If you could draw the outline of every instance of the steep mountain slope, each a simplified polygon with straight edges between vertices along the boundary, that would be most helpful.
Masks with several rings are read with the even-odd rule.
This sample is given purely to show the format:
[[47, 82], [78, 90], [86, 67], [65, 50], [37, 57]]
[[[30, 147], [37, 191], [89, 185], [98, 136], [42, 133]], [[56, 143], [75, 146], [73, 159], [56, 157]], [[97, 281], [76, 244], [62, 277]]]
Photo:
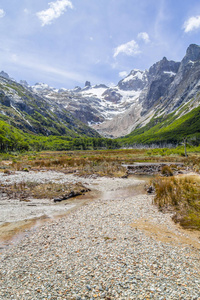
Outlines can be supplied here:
[[[123, 113], [117, 116], [112, 120], [97, 125], [93, 127], [101, 133], [101, 134], [106, 135], [110, 134], [114, 137], [122, 136], [127, 134], [134, 130], [138, 125], [144, 125], [148, 122], [155, 112], [155, 104], [161, 100], [162, 95], [166, 93], [178, 70], [180, 63], [169, 61], [164, 57], [161, 61], [155, 64], [148, 70], [144, 72], [138, 71], [133, 70], [126, 78], [118, 83], [118, 86], [122, 87], [130, 92], [132, 88], [139, 87], [140, 92], [136, 103], [131, 103], [130, 108]], [[138, 78], [132, 74], [141, 74], [138, 83]]]
[[182, 115], [182, 112], [188, 108], [188, 104], [185, 104], [180, 111], [177, 110], [170, 114], [164, 115], [158, 117], [152, 118], [148, 124], [140, 128], [136, 129], [131, 133], [121, 139], [123, 145], [148, 144], [159, 144], [164, 147], [170, 144], [174, 145], [180, 142], [182, 142], [185, 137], [189, 138], [195, 144], [199, 144], [200, 140], [200, 106], [191, 110], [191, 111]]
[[46, 135], [46, 136], [53, 135], [65, 135], [75, 137], [82, 135], [94, 137], [100, 136], [95, 131], [78, 120], [61, 105], [53, 101], [45, 99], [37, 94], [33, 93], [32, 91], [10, 79], [6, 73], [1, 73], [0, 80], [0, 119], [25, 132]]
[[[199, 139], [200, 127], [200, 50], [200, 46], [194, 45], [190, 45], [185, 56], [181, 62], [178, 71], [164, 93], [162, 93], [160, 98], [153, 97], [154, 101], [153, 106], [148, 103], [148, 92], [143, 103], [143, 108], [144, 116], [148, 116], [148, 112], [152, 113], [151, 117], [146, 124], [142, 123], [129, 135], [124, 140], [129, 141], [129, 143], [139, 143], [164, 142], [172, 142], [179, 141], [186, 136], [194, 136]], [[156, 88], [154, 92], [158, 91]]]
[[146, 84], [140, 94], [138, 101], [138, 106], [134, 105], [122, 115], [118, 115], [117, 117], [110, 121], [94, 126], [100, 132], [105, 135], [109, 133], [116, 137], [125, 135], [138, 128], [143, 127], [148, 124], [148, 127], [156, 122], [160, 123], [160, 118], [166, 119], [171, 113], [175, 114], [173, 119], [169, 118], [171, 122], [183, 116], [195, 108], [199, 106], [200, 100], [199, 94], [200, 92], [200, 46], [194, 45], [190, 45], [187, 51], [186, 55], [180, 63], [167, 60], [165, 57], [159, 62], [153, 65], [146, 73], [147, 79]]

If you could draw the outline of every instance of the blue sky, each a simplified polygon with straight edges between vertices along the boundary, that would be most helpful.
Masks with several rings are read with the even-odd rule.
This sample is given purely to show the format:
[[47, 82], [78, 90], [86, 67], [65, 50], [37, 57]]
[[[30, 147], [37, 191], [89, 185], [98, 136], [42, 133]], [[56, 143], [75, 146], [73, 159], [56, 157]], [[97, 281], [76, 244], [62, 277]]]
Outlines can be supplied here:
[[185, 54], [187, 48], [191, 43], [200, 44], [200, 0], [194, 0], [60, 0], [1, 0], [0, 7], [0, 70], [3, 70], [18, 81], [24, 78], [31, 85], [37, 82], [43, 82], [55, 87], [73, 88], [78, 85], [83, 87], [87, 79], [93, 84], [104, 83], [110, 85], [116, 83], [134, 68], [144, 70], [165, 56], [170, 60], [180, 61]]

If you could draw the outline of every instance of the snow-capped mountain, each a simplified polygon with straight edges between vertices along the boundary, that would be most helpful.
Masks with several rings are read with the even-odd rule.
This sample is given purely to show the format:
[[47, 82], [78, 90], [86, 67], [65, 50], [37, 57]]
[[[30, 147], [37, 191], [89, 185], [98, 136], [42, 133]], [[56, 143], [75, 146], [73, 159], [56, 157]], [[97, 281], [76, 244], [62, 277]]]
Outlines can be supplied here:
[[[37, 84], [31, 87], [32, 91], [47, 98], [61, 104], [77, 118], [94, 128], [100, 131], [105, 122], [114, 120], [116, 116], [122, 115], [128, 111], [132, 107], [142, 107], [139, 104], [139, 98], [147, 82], [147, 71], [132, 70], [129, 75], [118, 83], [118, 85], [111, 87], [102, 84], [91, 86], [90, 82], [87, 81], [84, 88], [77, 87], [72, 90], [63, 89], [57, 90], [44, 84]], [[106, 136], [111, 136], [113, 134], [105, 133]]]
[[[199, 105], [200, 101], [200, 46], [191, 44], [188, 48], [185, 56], [181, 62], [170, 61], [165, 57], [145, 71], [133, 69], [128, 76], [123, 79], [115, 86], [109, 87], [103, 84], [93, 85], [87, 80], [84, 88], [76, 87], [72, 90], [64, 88], [60, 89], [56, 89], [44, 83], [38, 83], [33, 86], [29, 86], [26, 81], [19, 82], [25, 89], [48, 102], [54, 104], [61, 105], [65, 110], [70, 112], [75, 117], [96, 130], [103, 136], [112, 137], [117, 137], [127, 135], [135, 129], [143, 127], [155, 118], [162, 117], [174, 113], [179, 117], [185, 114]], [[5, 78], [9, 76], [4, 72], [1, 76]]]
[[177, 74], [180, 63], [169, 61], [164, 57], [161, 61], [155, 64], [148, 70], [143, 71], [134, 69], [123, 79], [115, 86], [109, 87], [103, 84], [93, 86], [87, 81], [84, 88], [77, 87], [73, 90], [57, 90], [43, 84], [37, 84], [31, 88], [32, 90], [47, 98], [61, 104], [74, 115], [74, 116], [95, 129], [101, 134], [108, 137], [116, 137], [128, 134], [143, 121], [143, 124], [148, 121], [152, 114], [152, 112], [149, 113], [149, 108], [153, 107], [156, 102], [166, 91]]

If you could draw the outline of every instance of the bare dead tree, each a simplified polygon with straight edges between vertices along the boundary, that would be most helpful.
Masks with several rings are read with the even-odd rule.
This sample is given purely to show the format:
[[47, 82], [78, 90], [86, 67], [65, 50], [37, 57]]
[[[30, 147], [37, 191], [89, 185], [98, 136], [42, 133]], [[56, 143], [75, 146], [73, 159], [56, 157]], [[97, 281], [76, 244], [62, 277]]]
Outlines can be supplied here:
[[187, 158], [188, 157], [187, 152], [186, 146], [187, 140], [186, 136], [183, 141], [184, 141], [185, 157]]

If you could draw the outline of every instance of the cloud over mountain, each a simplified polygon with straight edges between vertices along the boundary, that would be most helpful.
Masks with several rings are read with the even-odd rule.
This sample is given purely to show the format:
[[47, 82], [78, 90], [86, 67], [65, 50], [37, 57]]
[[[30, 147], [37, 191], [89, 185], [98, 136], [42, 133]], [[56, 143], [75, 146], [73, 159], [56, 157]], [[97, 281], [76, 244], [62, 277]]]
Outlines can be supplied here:
[[141, 52], [139, 48], [139, 46], [135, 40], [132, 40], [124, 44], [122, 44], [115, 48], [113, 57], [115, 58], [121, 53], [129, 56], [133, 56], [139, 54]]
[[199, 16], [191, 17], [185, 22], [183, 27], [185, 32], [187, 33], [196, 29], [200, 28], [200, 14]]

